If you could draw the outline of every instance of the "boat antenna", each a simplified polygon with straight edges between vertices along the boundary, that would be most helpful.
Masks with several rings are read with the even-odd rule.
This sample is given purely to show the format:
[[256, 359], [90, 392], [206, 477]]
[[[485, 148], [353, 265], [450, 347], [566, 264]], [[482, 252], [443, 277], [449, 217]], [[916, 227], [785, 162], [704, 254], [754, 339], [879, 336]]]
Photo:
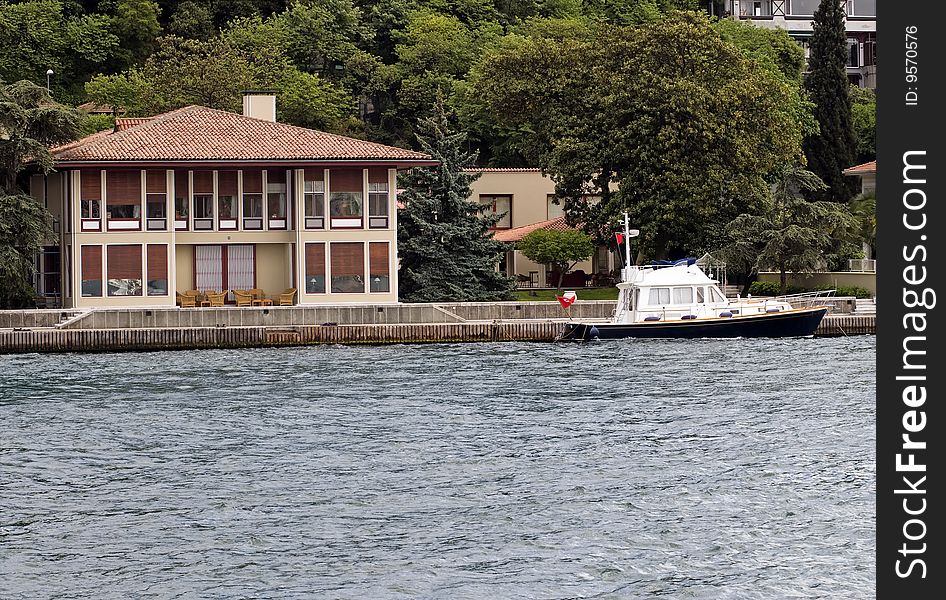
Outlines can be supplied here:
[[624, 212], [624, 224], [625, 246], [625, 267], [631, 267], [630, 248], [629, 242], [631, 238], [638, 236], [640, 232], [636, 229], [633, 230], [629, 229], [629, 217], [627, 212]]

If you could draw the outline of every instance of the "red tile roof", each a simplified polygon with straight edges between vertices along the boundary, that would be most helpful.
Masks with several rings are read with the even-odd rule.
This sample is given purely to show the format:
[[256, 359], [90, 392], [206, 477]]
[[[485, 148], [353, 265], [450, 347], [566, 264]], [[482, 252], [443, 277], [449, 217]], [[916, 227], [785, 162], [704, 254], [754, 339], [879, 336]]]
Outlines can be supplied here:
[[113, 162], [244, 161], [373, 160], [436, 164], [429, 155], [412, 151], [295, 126], [247, 117], [239, 114], [197, 106], [189, 106], [147, 119], [118, 119], [118, 131], [97, 134], [50, 150], [58, 163]]
[[496, 231], [494, 235], [494, 239], [504, 242], [515, 242], [519, 241], [528, 234], [539, 229], [562, 231], [572, 230], [574, 228], [566, 224], [564, 215], [556, 218], [549, 220], [509, 229]]
[[115, 118], [115, 126], [118, 131], [123, 131], [132, 127], [149, 122], [156, 117], [131, 118], [125, 117]]
[[854, 166], [844, 170], [842, 174], [849, 175], [860, 175], [872, 173], [876, 173], [876, 161], [871, 161], [866, 163]]
[[541, 172], [541, 168], [523, 167], [469, 167], [462, 169], [466, 172], [475, 173], [512, 172]]

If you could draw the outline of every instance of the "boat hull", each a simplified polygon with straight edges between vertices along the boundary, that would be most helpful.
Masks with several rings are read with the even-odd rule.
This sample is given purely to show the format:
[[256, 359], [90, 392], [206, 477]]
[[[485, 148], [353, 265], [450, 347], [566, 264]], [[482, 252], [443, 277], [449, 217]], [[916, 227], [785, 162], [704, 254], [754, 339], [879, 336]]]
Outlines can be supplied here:
[[827, 311], [827, 306], [774, 313], [736, 317], [658, 322], [630, 323], [567, 323], [559, 341], [583, 341], [595, 339], [650, 338], [711, 338], [760, 337], [803, 337], [813, 335]]

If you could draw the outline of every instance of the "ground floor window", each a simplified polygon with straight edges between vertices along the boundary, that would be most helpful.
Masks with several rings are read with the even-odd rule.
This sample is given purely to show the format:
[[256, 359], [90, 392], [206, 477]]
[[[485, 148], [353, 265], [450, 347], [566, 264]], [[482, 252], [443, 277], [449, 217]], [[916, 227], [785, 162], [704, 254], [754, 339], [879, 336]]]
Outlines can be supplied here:
[[326, 289], [325, 282], [325, 243], [305, 243], [305, 292], [308, 294], [314, 294], [325, 293]]
[[108, 296], [142, 296], [142, 248], [140, 244], [133, 245], [107, 245], [106, 267], [107, 271]]
[[389, 258], [389, 242], [369, 242], [369, 270], [370, 292], [390, 292]]
[[345, 242], [332, 242], [331, 247], [331, 293], [365, 293], [364, 274], [364, 244], [360, 242], [355, 243]]
[[164, 296], [168, 295], [168, 258], [167, 245], [163, 244], [149, 244], [147, 247], [147, 295], [152, 296]]
[[80, 249], [81, 277], [81, 297], [102, 297], [102, 246], [98, 245], [83, 245]]

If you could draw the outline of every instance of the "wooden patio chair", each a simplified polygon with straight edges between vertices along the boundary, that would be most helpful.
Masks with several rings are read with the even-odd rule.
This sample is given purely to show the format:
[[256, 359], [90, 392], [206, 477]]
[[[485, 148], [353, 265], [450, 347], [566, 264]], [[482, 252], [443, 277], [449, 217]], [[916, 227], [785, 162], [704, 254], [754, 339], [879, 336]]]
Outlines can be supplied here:
[[177, 301], [177, 305], [183, 308], [196, 308], [196, 297], [190, 295], [182, 294], [178, 291], [176, 294]]
[[220, 292], [207, 292], [207, 298], [209, 301], [211, 307], [225, 307], [225, 300], [230, 290], [224, 290]]
[[245, 306], [252, 306], [252, 302], [254, 298], [253, 294], [247, 290], [233, 290], [236, 306], [240, 307]]
[[294, 303], [294, 298], [297, 292], [296, 288], [286, 288], [278, 297], [278, 304], [281, 306], [292, 306]]

